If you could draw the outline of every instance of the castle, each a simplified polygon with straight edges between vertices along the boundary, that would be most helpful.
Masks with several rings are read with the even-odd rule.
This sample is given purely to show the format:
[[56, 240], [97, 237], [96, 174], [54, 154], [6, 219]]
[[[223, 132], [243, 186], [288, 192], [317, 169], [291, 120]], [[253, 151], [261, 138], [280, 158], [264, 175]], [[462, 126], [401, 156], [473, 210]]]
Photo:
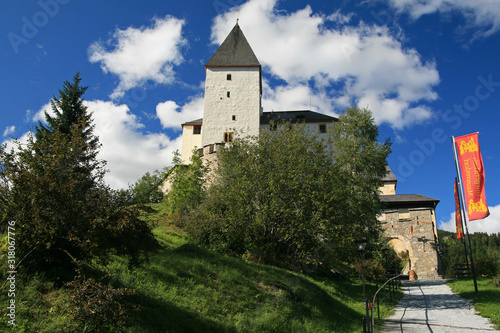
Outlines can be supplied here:
[[[205, 66], [206, 75], [203, 118], [182, 124], [182, 147], [181, 156], [183, 163], [188, 163], [194, 149], [198, 149], [199, 153], [207, 159], [213, 158], [214, 154], [220, 146], [233, 141], [236, 133], [247, 136], [258, 136], [261, 130], [272, 130], [276, 121], [293, 122], [302, 122], [322, 139], [327, 137], [328, 128], [337, 118], [309, 110], [264, 112], [262, 105], [262, 67], [237, 23], [221, 45]], [[408, 253], [409, 260], [406, 271], [412, 269], [420, 279], [434, 279], [439, 277], [439, 268], [438, 243], [435, 210], [438, 200], [419, 195], [396, 195], [397, 180], [389, 168], [379, 197], [386, 207], [379, 217], [380, 224], [391, 244], [398, 253]]]

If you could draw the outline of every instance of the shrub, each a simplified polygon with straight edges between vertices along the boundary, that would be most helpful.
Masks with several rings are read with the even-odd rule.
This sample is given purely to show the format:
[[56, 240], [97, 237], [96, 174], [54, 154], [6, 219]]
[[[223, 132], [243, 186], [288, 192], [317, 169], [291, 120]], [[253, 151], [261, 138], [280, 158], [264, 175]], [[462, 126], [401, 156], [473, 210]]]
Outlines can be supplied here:
[[66, 285], [70, 288], [70, 301], [72, 304], [71, 313], [78, 322], [84, 327], [84, 331], [95, 332], [121, 332], [124, 328], [133, 324], [136, 313], [141, 309], [135, 300], [136, 291], [126, 288], [115, 288], [90, 278], [85, 279], [79, 278]]
[[486, 259], [482, 259], [484, 260], [479, 260], [474, 262], [476, 273], [485, 277], [487, 276], [492, 277], [496, 275], [496, 268], [492, 260]]

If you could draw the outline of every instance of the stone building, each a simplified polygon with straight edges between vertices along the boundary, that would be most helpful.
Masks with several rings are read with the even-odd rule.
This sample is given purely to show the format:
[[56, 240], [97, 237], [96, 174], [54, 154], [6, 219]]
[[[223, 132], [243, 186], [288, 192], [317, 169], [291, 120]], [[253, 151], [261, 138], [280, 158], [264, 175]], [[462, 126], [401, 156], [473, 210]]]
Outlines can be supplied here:
[[418, 279], [436, 279], [441, 278], [438, 237], [435, 210], [439, 200], [417, 194], [396, 194], [397, 179], [389, 168], [388, 173], [384, 180], [384, 185], [381, 189], [380, 199], [384, 205], [384, 209], [379, 216], [379, 221], [382, 229], [390, 244], [398, 254], [409, 259], [405, 268], [405, 274], [410, 270], [414, 271]]
[[[183, 163], [187, 164], [195, 148], [208, 161], [213, 160], [218, 148], [233, 141], [235, 135], [258, 136], [261, 130], [273, 130], [276, 122], [303, 122], [308, 129], [322, 138], [327, 138], [328, 128], [337, 118], [309, 110], [264, 112], [262, 105], [262, 68], [258, 60], [238, 24], [236, 24], [225, 40], [205, 66], [206, 74], [203, 118], [182, 124], [182, 147], [181, 156]], [[412, 269], [416, 272], [419, 278], [433, 279], [438, 277], [437, 234], [435, 210], [438, 200], [419, 195], [396, 195], [397, 180], [389, 169], [381, 191], [381, 199], [387, 206], [380, 216], [380, 222], [392, 246], [399, 252], [408, 252], [410, 260], [407, 270]], [[167, 183], [164, 190], [168, 191]]]

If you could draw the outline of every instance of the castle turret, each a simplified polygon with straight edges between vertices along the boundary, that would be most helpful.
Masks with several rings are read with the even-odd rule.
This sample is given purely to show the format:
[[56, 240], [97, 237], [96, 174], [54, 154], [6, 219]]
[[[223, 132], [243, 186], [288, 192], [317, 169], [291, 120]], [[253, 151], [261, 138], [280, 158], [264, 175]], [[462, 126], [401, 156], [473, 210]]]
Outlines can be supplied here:
[[202, 147], [212, 144], [233, 141], [236, 134], [247, 136], [255, 136], [259, 134], [260, 117], [262, 113], [261, 99], [262, 89], [261, 66], [238, 24], [236, 24], [230, 33], [213, 56], [205, 65], [206, 73], [203, 126], [201, 141]]

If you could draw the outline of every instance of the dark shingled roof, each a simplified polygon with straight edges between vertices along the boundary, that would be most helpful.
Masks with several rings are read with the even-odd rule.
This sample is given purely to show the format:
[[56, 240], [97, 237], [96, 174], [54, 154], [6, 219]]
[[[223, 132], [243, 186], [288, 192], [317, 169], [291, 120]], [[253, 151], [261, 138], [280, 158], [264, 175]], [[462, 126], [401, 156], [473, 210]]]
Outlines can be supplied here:
[[221, 45], [205, 66], [208, 67], [243, 67], [256, 66], [260, 67], [260, 64], [258, 60], [244, 35], [237, 23]]
[[337, 118], [320, 113], [308, 110], [300, 110], [298, 111], [278, 111], [264, 112], [260, 120], [260, 124], [267, 124], [271, 122], [309, 122], [331, 122], [338, 121]]
[[380, 195], [380, 200], [386, 208], [390, 208], [403, 207], [407, 208], [430, 207], [435, 208], [439, 201], [439, 200], [425, 196], [417, 194], [401, 194], [399, 195]]
[[388, 165], [386, 166], [387, 172], [386, 176], [382, 179], [382, 181], [387, 182], [392, 182], [397, 181], [397, 179], [392, 171]]
[[181, 126], [190, 125], [202, 125], [202, 122], [203, 118], [202, 118], [195, 120], [191, 121], [181, 124]]
[[[260, 124], [268, 124], [272, 121], [277, 122], [293, 122], [291, 123], [300, 122], [316, 122], [334, 122], [339, 120], [337, 118], [316, 112], [308, 110], [301, 110], [299, 111], [278, 111], [264, 112], [260, 120]], [[189, 125], [202, 125], [204, 119], [202, 118], [196, 120], [190, 121], [182, 124], [182, 126]]]

